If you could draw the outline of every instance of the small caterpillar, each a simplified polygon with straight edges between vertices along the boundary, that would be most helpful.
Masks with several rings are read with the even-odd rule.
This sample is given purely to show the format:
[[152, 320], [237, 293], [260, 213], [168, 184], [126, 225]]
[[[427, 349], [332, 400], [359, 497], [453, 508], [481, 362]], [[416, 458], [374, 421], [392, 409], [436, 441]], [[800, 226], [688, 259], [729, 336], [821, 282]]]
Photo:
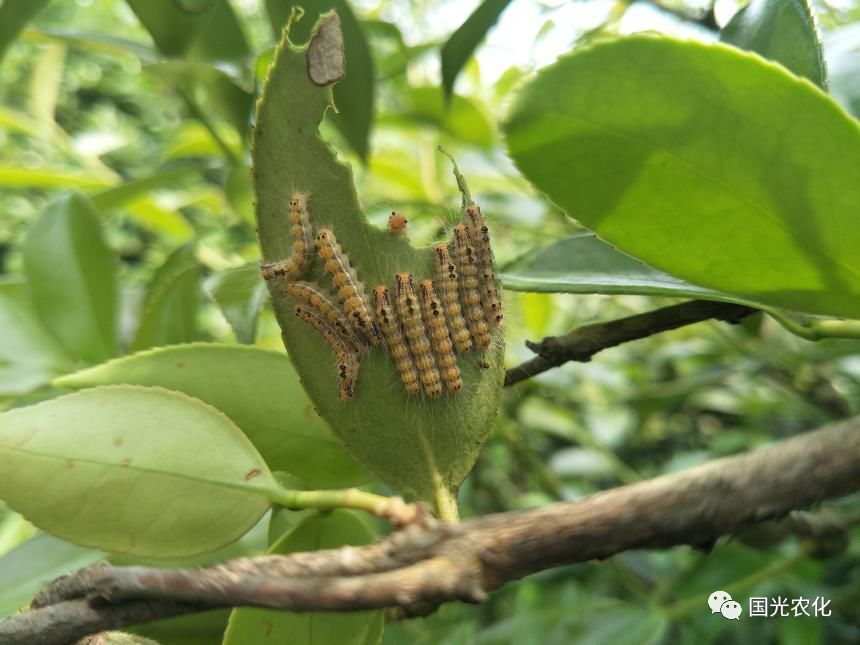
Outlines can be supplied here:
[[356, 335], [342, 311], [324, 292], [321, 286], [301, 281], [287, 283], [285, 289], [287, 293], [303, 301], [322, 314], [325, 321], [357, 350], [363, 351], [367, 346], [363, 339]]
[[460, 391], [463, 385], [445, 318], [442, 305], [435, 291], [432, 280], [426, 279], [419, 282], [419, 286], [421, 294], [421, 306], [424, 318], [429, 332], [429, 336], [446, 389], [450, 392]]
[[335, 355], [338, 369], [339, 387], [339, 395], [342, 400], [348, 400], [354, 396], [359, 362], [359, 358], [349, 347], [346, 341], [338, 335], [315, 309], [298, 304], [295, 309], [296, 317], [309, 324], [320, 333]]
[[442, 390], [440, 375], [436, 366], [429, 340], [428, 340], [415, 293], [413, 279], [410, 273], [402, 272], [395, 276], [397, 299], [397, 307], [406, 337], [420, 377], [425, 395], [432, 399], [441, 396]]
[[389, 232], [399, 235], [402, 235], [406, 233], [408, 221], [403, 214], [393, 210], [388, 220], [388, 228]]
[[325, 269], [330, 276], [348, 318], [354, 329], [368, 339], [372, 345], [378, 345], [381, 340], [381, 335], [371, 315], [365, 300], [364, 286], [358, 279], [355, 269], [351, 267], [348, 256], [343, 252], [332, 231], [327, 228], [320, 228], [315, 239], [319, 255], [323, 262]]
[[465, 214], [468, 219], [477, 258], [481, 283], [482, 304], [486, 310], [487, 316], [494, 327], [500, 325], [503, 319], [502, 303], [499, 297], [493, 270], [494, 262], [488, 228], [478, 205], [472, 202], [465, 209]]
[[458, 353], [463, 354], [472, 349], [472, 340], [463, 317], [458, 295], [458, 276], [456, 266], [451, 258], [449, 249], [446, 244], [436, 245], [434, 250], [438, 291], [442, 301], [451, 335]]
[[403, 338], [396, 312], [391, 303], [389, 290], [382, 284], [373, 288], [376, 320], [384, 335], [391, 356], [395, 363], [406, 391], [410, 394], [417, 394], [420, 390], [419, 378], [407, 346]]
[[311, 248], [313, 237], [313, 230], [309, 220], [307, 205], [308, 193], [294, 192], [291, 196], [289, 202], [291, 233], [293, 237], [293, 253], [289, 258], [260, 266], [263, 278], [267, 281], [281, 277], [284, 281], [291, 282], [297, 280], [304, 276], [308, 269], [312, 259]]
[[476, 343], [485, 350], [489, 348], [491, 339], [479, 290], [478, 271], [476, 260], [470, 238], [469, 230], [466, 225], [460, 224], [454, 228], [454, 243], [457, 254], [457, 264], [459, 269], [462, 301], [464, 306], [463, 311], [471, 333]]

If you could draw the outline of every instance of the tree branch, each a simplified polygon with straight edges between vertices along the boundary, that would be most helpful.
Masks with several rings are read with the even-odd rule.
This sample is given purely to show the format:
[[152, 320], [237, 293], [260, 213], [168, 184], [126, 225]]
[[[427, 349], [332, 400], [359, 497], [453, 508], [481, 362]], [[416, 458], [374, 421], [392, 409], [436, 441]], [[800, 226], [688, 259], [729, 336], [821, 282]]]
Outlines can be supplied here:
[[526, 342], [527, 346], [539, 356], [507, 371], [504, 386], [509, 386], [570, 361], [587, 362], [598, 352], [617, 345], [706, 320], [713, 319], [735, 323], [758, 310], [742, 305], [702, 300], [692, 300], [629, 317], [582, 326], [561, 337], [548, 337], [539, 342]]
[[571, 502], [559, 503], [535, 510], [496, 514], [452, 525], [428, 517], [372, 545], [279, 556], [240, 559], [197, 571], [95, 566], [57, 580], [34, 600], [32, 610], [0, 622], [0, 642], [10, 645], [27, 644], [61, 645], [93, 632], [164, 617], [227, 606], [253, 606], [298, 611], [316, 610], [347, 611], [388, 607], [406, 607], [455, 600], [479, 603], [487, 592], [531, 573], [564, 564], [603, 558], [633, 548], [663, 548], [686, 544], [709, 549], [718, 537], [860, 489], [860, 419], [853, 419], [742, 454]]

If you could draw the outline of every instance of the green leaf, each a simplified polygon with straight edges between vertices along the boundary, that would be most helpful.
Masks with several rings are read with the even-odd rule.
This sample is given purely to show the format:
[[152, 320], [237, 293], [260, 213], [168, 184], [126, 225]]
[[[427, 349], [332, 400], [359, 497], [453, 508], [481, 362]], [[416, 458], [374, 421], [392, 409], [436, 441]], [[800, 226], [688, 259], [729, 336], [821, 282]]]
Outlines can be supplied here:
[[200, 163], [187, 163], [180, 166], [161, 170], [147, 176], [127, 181], [123, 183], [103, 190], [90, 196], [93, 203], [99, 210], [106, 211], [124, 206], [150, 194], [154, 191], [182, 186], [187, 184], [190, 179], [198, 177], [204, 168]]
[[91, 173], [63, 168], [37, 168], [33, 169], [25, 168], [15, 164], [0, 164], [0, 186], [14, 188], [33, 188], [56, 189], [76, 187], [83, 188], [102, 188], [108, 186], [109, 182], [105, 179], [95, 176]]
[[[492, 367], [483, 370], [477, 365], [483, 357], [474, 351], [459, 361], [464, 385], [460, 393], [434, 402], [410, 397], [405, 393], [393, 363], [383, 351], [372, 351], [362, 359], [355, 398], [346, 401], [339, 399], [336, 367], [332, 353], [320, 336], [294, 316], [294, 301], [278, 289], [273, 289], [273, 306], [292, 360], [315, 407], [361, 463], [400, 493], [442, 504], [449, 500], [474, 463], [498, 409], [503, 378], [503, 333], [498, 329], [487, 359]], [[369, 226], [360, 210], [350, 167], [340, 163], [316, 131], [324, 112], [331, 102], [331, 90], [309, 82], [304, 51], [283, 42], [278, 50], [259, 104], [253, 144], [258, 228], [265, 261], [287, 258], [292, 252], [290, 225], [284, 207], [294, 189], [310, 192], [309, 213], [314, 227], [331, 226], [367, 289], [380, 284], [393, 285], [394, 273], [409, 270], [417, 279], [433, 276], [432, 249], [413, 249], [405, 239]], [[323, 273], [317, 262], [308, 278], [323, 283]]]
[[199, 338], [197, 315], [201, 300], [200, 285], [200, 268], [194, 256], [193, 246], [189, 244], [180, 247], [173, 252], [158, 270], [149, 284], [142, 307], [139, 326], [130, 347], [130, 351], [139, 351], [150, 347], [191, 342]]
[[313, 488], [336, 488], [368, 482], [368, 477], [355, 463], [314, 410], [288, 358], [280, 353], [259, 348], [201, 343], [153, 350], [117, 359], [56, 380], [58, 387], [79, 388], [118, 383], [158, 385], [183, 392], [219, 409], [241, 428], [273, 470], [288, 471]]
[[752, 51], [781, 64], [797, 75], [807, 78], [824, 90], [827, 91], [827, 75], [820, 36], [816, 25], [812, 7], [807, 0], [753, 0], [747, 6], [738, 11], [728, 24], [721, 30], [720, 40], [739, 48]]
[[0, 577], [3, 581], [0, 591], [0, 618], [8, 616], [27, 606], [39, 590], [57, 578], [72, 571], [91, 565], [103, 559], [105, 555], [100, 551], [75, 545], [46, 534], [39, 534], [0, 557]]
[[236, 335], [237, 341], [244, 344], [254, 344], [261, 307], [267, 296], [266, 286], [260, 276], [259, 267], [255, 264], [249, 264], [234, 269], [230, 269], [213, 275], [205, 281], [205, 290], [216, 304]]
[[0, 5], [0, 62], [7, 48], [15, 39], [27, 23], [32, 20], [51, 0], [8, 0]]
[[153, 639], [160, 645], [211, 645], [220, 641], [226, 628], [231, 611], [230, 610], [211, 610], [201, 613], [187, 615], [169, 619], [164, 619], [129, 628], [134, 632]]
[[128, 4], [151, 36], [159, 51], [167, 57], [196, 59], [211, 62], [229, 63], [237, 67], [248, 62], [250, 51], [243, 29], [227, 0], [186, 0], [182, 2], [171, 0], [127, 0]]
[[266, 493], [277, 486], [266, 464], [241, 431], [224, 414], [196, 399], [165, 389], [124, 385], [94, 388], [0, 414], [0, 498], [42, 529], [81, 545], [123, 553], [162, 558], [180, 557], [213, 550], [233, 541], [250, 529], [270, 506]]
[[0, 396], [23, 394], [49, 382], [53, 378], [67, 369], [70, 362], [57, 342], [47, 331], [34, 310], [23, 282], [0, 281], [0, 375]]
[[[378, 642], [384, 625], [379, 618], [385, 613], [381, 610], [346, 613], [316, 612], [297, 613], [250, 608], [240, 608], [233, 610], [223, 641], [224, 645], [243, 645], [247, 643], [283, 643], [288, 642], [292, 645], [361, 645]], [[355, 514], [345, 509], [323, 514], [316, 513], [308, 517], [274, 544], [268, 553], [275, 554], [296, 553], [334, 548], [346, 545], [365, 545], [373, 541], [376, 537]]]
[[442, 82], [446, 98], [452, 94], [455, 82], [458, 75], [487, 33], [496, 23], [510, 2], [510, 0], [484, 0], [461, 26], [455, 31], [441, 49], [441, 59]]
[[856, 225], [856, 204], [860, 202], [860, 126], [818, 89], [757, 56], [724, 46], [640, 35], [583, 49], [544, 70], [524, 88], [505, 127], [510, 153], [525, 176], [541, 191], [608, 242], [648, 264], [690, 282], [779, 307], [837, 316], [860, 317], [860, 229]]
[[72, 194], [55, 201], [30, 227], [23, 248], [25, 274], [37, 311], [45, 325], [71, 355], [90, 362], [99, 362], [117, 354], [116, 318], [117, 290], [113, 258], [103, 239], [98, 213], [89, 200], [79, 194]]
[[386, 115], [385, 122], [427, 124], [439, 129], [459, 141], [483, 147], [489, 147], [495, 140], [494, 127], [485, 112], [472, 100], [459, 96], [452, 96], [447, 104], [442, 92], [439, 87], [413, 87], [404, 94], [405, 102], [402, 108]]
[[629, 256], [622, 253], [598, 238], [592, 233], [580, 233], [528, 252], [505, 267], [501, 276], [505, 288], [517, 291], [563, 293], [627, 294], [693, 298], [748, 304], [748, 302], [730, 295], [688, 283], [650, 267]]
[[249, 122], [254, 100], [254, 94], [250, 87], [245, 87], [241, 80], [210, 64], [189, 60], [164, 62], [148, 65], [144, 68], [146, 72], [171, 84], [185, 98], [190, 102], [193, 116], [209, 127], [213, 126], [211, 116], [216, 116], [232, 127], [238, 137], [246, 137], [249, 131]]
[[334, 88], [334, 104], [337, 108], [337, 113], [330, 113], [327, 118], [336, 126], [352, 149], [365, 161], [368, 157], [370, 131], [372, 127], [374, 114], [375, 74], [372, 53], [366, 37], [348, 3], [344, 0], [302, 0], [294, 2], [289, 0], [266, 0], [266, 6], [275, 40], [280, 40], [293, 7], [300, 6], [305, 12], [305, 17], [292, 26], [290, 32], [293, 43], [307, 43], [317, 16], [332, 9], [336, 11], [341, 21], [347, 68], [346, 77]]
[[54, 124], [54, 115], [63, 75], [63, 71], [66, 55], [66, 47], [58, 43], [52, 43], [43, 47], [35, 62], [30, 81], [30, 90], [28, 103], [29, 113], [43, 124], [47, 124], [46, 129], [51, 128]]

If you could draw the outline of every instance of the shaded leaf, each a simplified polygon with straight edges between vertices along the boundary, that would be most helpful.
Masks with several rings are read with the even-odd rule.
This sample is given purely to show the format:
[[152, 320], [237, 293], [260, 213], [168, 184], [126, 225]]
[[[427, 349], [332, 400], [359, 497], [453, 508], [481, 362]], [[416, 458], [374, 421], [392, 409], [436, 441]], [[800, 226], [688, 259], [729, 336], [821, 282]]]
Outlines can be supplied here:
[[0, 62], [7, 48], [16, 38], [21, 30], [45, 7], [49, 4], [50, 0], [9, 0], [0, 5]]
[[749, 304], [740, 298], [688, 283], [656, 270], [617, 250], [591, 233], [581, 233], [528, 252], [505, 267], [501, 276], [505, 288], [519, 291], [565, 293], [627, 294], [692, 298]]
[[[292, 360], [315, 407], [361, 463], [401, 493], [440, 503], [450, 503], [453, 492], [472, 467], [498, 408], [503, 376], [501, 330], [496, 332], [493, 346], [487, 358], [492, 368], [479, 369], [480, 354], [471, 353], [459, 361], [464, 385], [462, 393], [437, 401], [417, 400], [406, 395], [394, 366], [384, 352], [374, 351], [362, 358], [355, 398], [346, 401], [339, 399], [335, 360], [325, 341], [294, 316], [294, 301], [279, 289], [271, 289], [274, 309]], [[411, 271], [416, 279], [433, 276], [433, 257], [430, 249], [413, 249], [406, 240], [369, 226], [360, 210], [350, 168], [338, 162], [329, 147], [317, 134], [318, 125], [331, 99], [331, 90], [315, 86], [307, 79], [304, 52], [283, 42], [278, 50], [259, 105], [253, 144], [258, 227], [265, 261], [286, 258], [293, 252], [285, 206], [293, 189], [310, 192], [309, 213], [314, 227], [331, 226], [365, 285], [392, 284], [396, 271]], [[318, 262], [307, 279], [324, 282]]]
[[254, 344], [261, 307], [267, 296], [266, 286], [260, 276], [259, 267], [255, 264], [249, 264], [215, 274], [206, 280], [205, 288], [209, 296], [216, 304], [235, 333], [238, 342], [245, 344]]
[[129, 349], [134, 352], [156, 346], [191, 342], [199, 338], [197, 315], [201, 300], [200, 285], [200, 268], [195, 258], [192, 245], [185, 245], [175, 250], [158, 270], [147, 288], [146, 296], [142, 305], [139, 326]]
[[39, 527], [78, 544], [123, 553], [162, 558], [179, 557], [212, 550], [233, 541], [249, 530], [269, 507], [267, 493], [277, 486], [265, 463], [241, 431], [225, 415], [198, 400], [166, 389], [124, 385], [94, 388], [0, 414], [0, 498]]
[[288, 471], [313, 488], [335, 488], [367, 482], [368, 477], [349, 456], [346, 450], [315, 412], [288, 358], [280, 353], [258, 348], [201, 343], [153, 350], [118, 359], [56, 380], [58, 387], [79, 388], [118, 383], [158, 385], [183, 392], [214, 406], [233, 420], [257, 448], [272, 470]]
[[346, 77], [334, 88], [334, 103], [338, 113], [330, 113], [327, 118], [337, 127], [353, 150], [363, 159], [368, 158], [370, 133], [374, 116], [375, 74], [372, 52], [359, 23], [346, 0], [303, 0], [294, 2], [290, 0], [266, 0], [266, 6], [275, 40], [280, 40], [293, 7], [300, 6], [305, 12], [305, 16], [290, 28], [291, 40], [295, 43], [307, 43], [317, 16], [329, 10], [335, 10], [340, 18], [347, 64]]
[[50, 334], [39, 319], [31, 304], [24, 282], [0, 281], [0, 366], [0, 396], [22, 394], [45, 384], [69, 367], [69, 360], [58, 343]]
[[720, 32], [721, 41], [743, 49], [753, 51], [784, 66], [799, 76], [806, 77], [821, 88], [827, 91], [827, 75], [820, 36], [816, 27], [813, 9], [807, 0], [754, 0], [742, 8]]
[[[382, 633], [383, 623], [379, 618], [385, 613], [381, 610], [344, 613], [320, 612], [297, 613], [250, 608], [238, 608], [233, 610], [223, 641], [224, 645], [243, 645], [247, 643], [279, 643], [288, 642], [292, 645], [361, 645], [378, 642]], [[308, 517], [275, 543], [268, 552], [272, 554], [298, 553], [339, 547], [345, 545], [365, 545], [373, 541], [375, 536], [355, 514], [346, 510], [337, 510], [324, 514], [316, 513]]]
[[402, 108], [386, 116], [386, 121], [401, 122], [412, 122], [431, 125], [441, 130], [457, 140], [484, 147], [490, 146], [495, 138], [494, 127], [482, 109], [472, 100], [459, 96], [452, 96], [447, 106], [441, 89], [437, 87], [413, 87], [404, 94], [405, 102]]
[[458, 75], [487, 33], [496, 23], [510, 2], [510, 0], [484, 0], [467, 19], [452, 35], [443, 46], [441, 52], [441, 66], [443, 87], [446, 97], [451, 95]]
[[248, 135], [251, 111], [254, 101], [254, 95], [250, 87], [244, 87], [237, 78], [216, 67], [206, 63], [190, 60], [164, 62], [148, 65], [144, 68], [148, 73], [169, 83], [184, 97], [193, 104], [192, 115], [211, 126], [212, 116], [216, 116], [231, 126], [236, 132], [233, 134], [243, 138]]
[[192, 0], [179, 3], [172, 0], [126, 0], [150, 35], [161, 53], [168, 57], [183, 57], [233, 65], [234, 72], [248, 62], [250, 51], [245, 34], [228, 0]]
[[523, 91], [505, 127], [510, 153], [525, 176], [541, 191], [608, 242], [654, 267], [695, 283], [775, 306], [837, 316], [860, 317], [860, 229], [856, 225], [856, 206], [860, 198], [860, 126], [814, 86], [755, 56], [725, 46], [640, 36], [610, 42], [583, 49], [542, 71]]
[[104, 558], [104, 554], [100, 551], [75, 545], [47, 534], [39, 534], [0, 557], [0, 577], [3, 581], [0, 591], [0, 618], [14, 614], [20, 609], [26, 607], [38, 591], [55, 579], [74, 570], [88, 566]]
[[51, 204], [31, 226], [23, 247], [24, 269], [36, 309], [45, 325], [71, 355], [90, 362], [99, 362], [117, 354], [116, 316], [117, 304], [117, 290], [113, 258], [103, 239], [98, 214], [89, 200], [79, 194], [70, 194]]

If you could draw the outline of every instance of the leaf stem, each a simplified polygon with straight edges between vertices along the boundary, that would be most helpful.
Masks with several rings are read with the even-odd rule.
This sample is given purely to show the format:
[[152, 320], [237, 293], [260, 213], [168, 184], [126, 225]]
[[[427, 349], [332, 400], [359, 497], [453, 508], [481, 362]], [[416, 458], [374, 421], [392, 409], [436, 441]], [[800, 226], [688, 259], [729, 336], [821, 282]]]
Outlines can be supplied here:
[[799, 321], [793, 319], [779, 310], [767, 309], [763, 310], [789, 332], [807, 340], [814, 341], [830, 338], [860, 339], [860, 320], [840, 320], [836, 319], [822, 320], [805, 319]]
[[355, 488], [336, 490], [324, 490], [304, 491], [279, 487], [267, 489], [269, 500], [273, 503], [294, 510], [314, 509], [323, 510], [346, 508], [364, 511], [389, 521], [398, 526], [403, 526], [413, 523], [421, 514], [420, 508], [413, 504], [407, 504], [401, 497], [387, 497], [359, 490]]

